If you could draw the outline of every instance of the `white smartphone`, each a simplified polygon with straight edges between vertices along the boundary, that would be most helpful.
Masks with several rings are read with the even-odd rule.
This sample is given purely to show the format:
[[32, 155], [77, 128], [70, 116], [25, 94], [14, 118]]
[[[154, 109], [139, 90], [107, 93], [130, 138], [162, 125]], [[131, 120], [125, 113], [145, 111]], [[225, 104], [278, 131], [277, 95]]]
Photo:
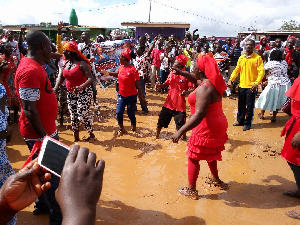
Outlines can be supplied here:
[[48, 136], [44, 138], [40, 152], [38, 158], [38, 164], [49, 171], [59, 177], [61, 177], [61, 173], [63, 169], [67, 155], [68, 155], [70, 148], [66, 145], [65, 145], [58, 141]]

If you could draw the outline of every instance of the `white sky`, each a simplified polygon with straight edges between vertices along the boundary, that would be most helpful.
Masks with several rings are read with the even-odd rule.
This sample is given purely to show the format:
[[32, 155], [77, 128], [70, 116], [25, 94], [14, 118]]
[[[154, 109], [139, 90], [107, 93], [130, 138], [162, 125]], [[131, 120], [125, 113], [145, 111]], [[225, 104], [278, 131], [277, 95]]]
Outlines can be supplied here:
[[[300, 0], [239, 0], [177, 0], [152, 0], [151, 22], [186, 22], [191, 24], [191, 30], [198, 28], [200, 35], [232, 36], [236, 36], [238, 31], [244, 31], [249, 28], [275, 30], [279, 29], [284, 21], [295, 20], [300, 24], [300, 13], [299, 15], [300, 4]], [[50, 22], [54, 24], [61, 20], [68, 22], [71, 8], [75, 8], [80, 25], [87, 25], [103, 27], [121, 27], [121, 22], [127, 22], [140, 21], [147, 22], [149, 14], [149, 0], [46, 0], [0, 0], [0, 22], [4, 25], [34, 24], [42, 22]], [[161, 5], [164, 4], [188, 12], [186, 13]], [[218, 22], [223, 21], [223, 23]]]

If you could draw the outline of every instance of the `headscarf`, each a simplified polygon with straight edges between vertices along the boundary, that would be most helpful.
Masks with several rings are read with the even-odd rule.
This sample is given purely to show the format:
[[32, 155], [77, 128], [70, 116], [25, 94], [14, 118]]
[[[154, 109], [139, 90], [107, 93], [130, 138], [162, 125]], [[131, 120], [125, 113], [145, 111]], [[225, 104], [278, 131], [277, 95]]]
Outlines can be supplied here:
[[123, 57], [129, 60], [131, 60], [131, 50], [129, 48], [125, 48], [122, 52], [123, 53], [121, 53]]
[[[286, 46], [285, 50], [287, 54], [286, 53], [285, 60], [289, 66], [290, 65], [293, 64], [293, 58], [291, 54], [292, 53], [294, 52], [294, 48], [290, 49]], [[296, 42], [296, 38], [294, 36], [290, 36], [287, 40], [288, 41], [290, 39], [294, 39]]]
[[177, 62], [183, 66], [186, 66], [187, 62], [189, 59], [187, 56], [181, 54], [177, 56], [176, 55], [175, 59]]
[[255, 49], [260, 50], [262, 50], [262, 40], [265, 39], [266, 40], [266, 44], [264, 50], [265, 51], [270, 50], [270, 48], [267, 42], [267, 38], [268, 37], [265, 36], [261, 37], [260, 42], [260, 44], [256, 46], [255, 45]]
[[300, 77], [299, 77], [295, 79], [293, 84], [290, 88], [285, 94], [287, 96], [296, 101], [300, 101]]
[[223, 78], [220, 72], [215, 59], [207, 55], [199, 55], [196, 62], [198, 67], [201, 71], [205, 73], [206, 76], [209, 80], [214, 86], [220, 95], [222, 96], [227, 87]]
[[64, 49], [68, 51], [77, 53], [77, 56], [88, 63], [89, 66], [90, 64], [90, 63], [89, 59], [85, 58], [87, 57], [85, 56], [78, 50], [78, 46], [76, 42], [72, 41], [70, 41], [66, 42], [63, 46], [63, 50]]

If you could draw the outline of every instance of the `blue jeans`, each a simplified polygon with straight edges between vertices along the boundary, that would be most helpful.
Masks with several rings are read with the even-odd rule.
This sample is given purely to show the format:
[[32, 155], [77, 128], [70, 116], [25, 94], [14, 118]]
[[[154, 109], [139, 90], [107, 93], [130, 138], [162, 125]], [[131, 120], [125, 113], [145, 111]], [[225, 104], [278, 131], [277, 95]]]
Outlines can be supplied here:
[[[50, 223], [48, 224], [54, 225], [58, 224], [57, 225], [62, 223], [62, 215], [60, 207], [56, 201], [55, 196], [55, 192], [58, 187], [60, 179], [60, 178], [55, 175], [51, 174], [51, 178], [50, 182], [51, 184], [51, 188], [46, 192], [39, 197], [35, 202], [35, 208], [38, 208], [42, 210], [44, 209], [49, 210], [49, 215]], [[31, 151], [36, 141], [25, 141], [31, 153]], [[53, 138], [59, 141], [59, 137], [57, 133]], [[33, 156], [33, 159], [37, 157], [38, 156]]]
[[[160, 70], [161, 82], [161, 84], [165, 83], [166, 79], [167, 80], [169, 73], [169, 72], [164, 70]], [[162, 90], [166, 92], [167, 90], [167, 88], [162, 88]]]
[[[145, 89], [145, 81], [144, 77], [140, 77], [140, 83], [143, 97], [145, 98], [146, 94]], [[139, 99], [142, 110], [143, 111], [148, 113], [149, 112], [146, 104], [143, 104], [141, 101], [140, 97], [139, 95]]]
[[125, 109], [126, 105], [127, 107], [127, 114], [131, 122], [132, 127], [133, 126], [136, 126], [136, 119], [135, 114], [137, 99], [137, 95], [133, 95], [125, 97], [124, 97], [118, 93], [117, 92], [117, 97], [116, 114], [117, 120], [119, 125], [123, 125], [123, 116]]

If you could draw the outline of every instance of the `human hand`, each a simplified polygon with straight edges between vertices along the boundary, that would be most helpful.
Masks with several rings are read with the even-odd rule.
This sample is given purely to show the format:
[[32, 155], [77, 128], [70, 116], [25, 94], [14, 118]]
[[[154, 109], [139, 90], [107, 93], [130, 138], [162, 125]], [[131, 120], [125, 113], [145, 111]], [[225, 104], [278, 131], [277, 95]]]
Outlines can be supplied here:
[[11, 142], [12, 134], [13, 129], [11, 127], [7, 127], [6, 130], [7, 130], [7, 134], [6, 141], [7, 143]]
[[27, 165], [17, 173], [9, 177], [5, 182], [2, 187], [0, 191], [0, 204], [2, 209], [6, 208], [8, 211], [12, 211], [16, 212], [23, 209], [33, 203], [41, 194], [50, 189], [51, 185], [49, 181], [51, 177], [50, 173], [45, 172], [45, 170], [40, 167], [37, 162], [37, 158]]
[[82, 91], [83, 89], [83, 87], [81, 86], [77, 86], [73, 88], [73, 92], [76, 94]]
[[146, 105], [148, 104], [148, 102], [145, 98], [141, 98], [141, 102]]
[[58, 30], [61, 30], [63, 27], [63, 21], [59, 21], [61, 22], [58, 22]]
[[178, 143], [179, 139], [181, 138], [182, 134], [181, 132], [177, 131], [176, 133], [171, 136], [171, 138], [173, 142], [174, 143]]
[[250, 92], [253, 92], [257, 91], [258, 87], [258, 85], [257, 84], [253, 84], [250, 90], [252, 91]]
[[171, 68], [173, 73], [177, 75], [180, 75], [181, 71], [181, 70], [175, 67], [173, 67]]
[[298, 148], [296, 149], [300, 150], [300, 131], [296, 133], [293, 138], [291, 142], [291, 146], [294, 148]]
[[[105, 166], [105, 161], [99, 160], [96, 164], [96, 154], [91, 152], [85, 147], [80, 148], [78, 144], [72, 146], [65, 162], [60, 181], [59, 186], [56, 192], [56, 199], [59, 204], [63, 214], [64, 221], [77, 220], [76, 224], [80, 224], [77, 219], [83, 219], [88, 220], [87, 215], [92, 217], [91, 220], [95, 220], [96, 206], [102, 190], [103, 175]], [[74, 224], [73, 222], [68, 224]]]
[[232, 81], [230, 79], [227, 83], [227, 87], [232, 87]]

